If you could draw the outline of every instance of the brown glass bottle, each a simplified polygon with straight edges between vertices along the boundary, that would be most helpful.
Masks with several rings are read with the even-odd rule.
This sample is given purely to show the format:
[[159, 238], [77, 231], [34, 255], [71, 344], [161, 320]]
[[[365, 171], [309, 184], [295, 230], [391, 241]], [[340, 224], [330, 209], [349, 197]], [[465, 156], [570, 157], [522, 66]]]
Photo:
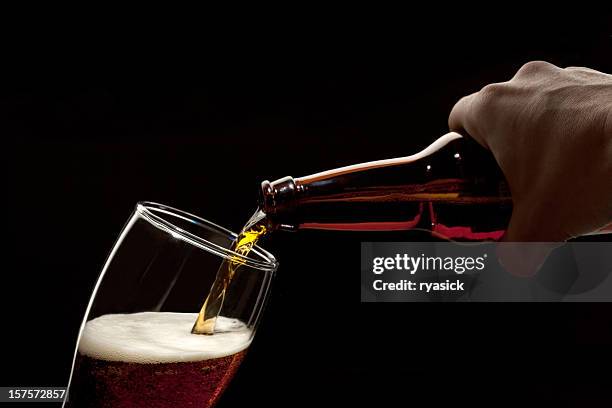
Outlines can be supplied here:
[[290, 230], [309, 229], [350, 230], [354, 231], [424, 229], [443, 237], [460, 240], [497, 240], [503, 236], [511, 215], [512, 202], [506, 180], [491, 154], [475, 142], [456, 133], [449, 133], [436, 141], [426, 149], [412, 156], [395, 159], [377, 161], [350, 166], [298, 178], [286, 177], [273, 182], [265, 181], [261, 184], [260, 207], [265, 213], [272, 229]]

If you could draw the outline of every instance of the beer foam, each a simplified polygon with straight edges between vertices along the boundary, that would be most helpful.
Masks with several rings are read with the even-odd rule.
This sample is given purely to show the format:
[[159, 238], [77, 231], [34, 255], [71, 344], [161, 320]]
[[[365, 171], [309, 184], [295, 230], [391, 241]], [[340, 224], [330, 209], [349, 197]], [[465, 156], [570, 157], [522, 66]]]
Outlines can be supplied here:
[[242, 351], [250, 344], [252, 331], [242, 321], [221, 316], [217, 319], [215, 335], [192, 334], [191, 329], [198, 315], [193, 313], [143, 312], [131, 314], [114, 314], [104, 315], [91, 320], [86, 323], [81, 336], [78, 349], [81, 354], [101, 360], [141, 363], [191, 362], [223, 357]]

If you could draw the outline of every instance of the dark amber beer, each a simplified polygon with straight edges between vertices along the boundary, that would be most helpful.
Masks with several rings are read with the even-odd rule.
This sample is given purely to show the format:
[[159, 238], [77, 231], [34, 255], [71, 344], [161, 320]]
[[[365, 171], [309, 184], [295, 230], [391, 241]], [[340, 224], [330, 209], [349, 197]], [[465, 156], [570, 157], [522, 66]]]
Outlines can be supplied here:
[[103, 315], [86, 323], [79, 344], [69, 394], [64, 407], [141, 407], [154, 408], [191, 406], [206, 408], [214, 405], [241, 363], [252, 337], [252, 331], [239, 321], [221, 316], [217, 318], [215, 334], [211, 336], [191, 334], [191, 328], [197, 315], [192, 313], [147, 313]]

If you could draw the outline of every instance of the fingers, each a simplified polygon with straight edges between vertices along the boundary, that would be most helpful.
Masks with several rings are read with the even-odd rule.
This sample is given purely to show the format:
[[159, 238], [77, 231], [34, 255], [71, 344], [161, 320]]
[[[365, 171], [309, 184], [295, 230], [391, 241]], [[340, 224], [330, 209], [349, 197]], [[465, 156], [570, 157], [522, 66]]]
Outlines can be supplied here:
[[529, 238], [533, 236], [533, 231], [530, 231], [533, 224], [529, 222], [526, 215], [521, 212], [520, 208], [516, 204], [517, 199], [514, 199], [514, 208], [512, 216], [505, 234], [503, 240], [507, 242], [520, 242], [528, 240]]
[[496, 253], [499, 263], [503, 266], [506, 271], [515, 276], [520, 277], [531, 277], [535, 276], [550, 254], [554, 249], [563, 244], [549, 242], [536, 244], [520, 242], [505, 242], [496, 246]]
[[477, 105], [479, 102], [479, 93], [474, 93], [460, 99], [453, 107], [449, 116], [448, 123], [450, 131], [455, 131], [463, 135], [470, 136], [476, 140], [480, 144], [486, 148], [488, 148], [484, 135], [479, 131], [478, 122]]
[[516, 92], [506, 83], [494, 83], [487, 85], [478, 92], [467, 96], [459, 100], [452, 109], [449, 118], [449, 126], [450, 130], [470, 136], [484, 147], [490, 150], [491, 144], [492, 131], [500, 124], [504, 122], [510, 112], [505, 108], [507, 97]]
[[503, 238], [504, 243], [497, 246], [496, 252], [499, 262], [507, 271], [513, 275], [521, 277], [532, 277], [537, 273], [552, 250], [561, 244], [566, 238], [554, 232], [544, 224], [533, 222], [534, 216], [530, 211], [522, 211], [521, 207], [515, 207], [508, 229]]
[[549, 223], [541, 221], [549, 218], [553, 219], [559, 218], [552, 214], [554, 207], [551, 208], [552, 203], [548, 203], [541, 199], [536, 202], [524, 200], [518, 200], [514, 197], [514, 207], [511, 219], [505, 234], [503, 240], [507, 242], [563, 242], [572, 236], [565, 232], [559, 223]]

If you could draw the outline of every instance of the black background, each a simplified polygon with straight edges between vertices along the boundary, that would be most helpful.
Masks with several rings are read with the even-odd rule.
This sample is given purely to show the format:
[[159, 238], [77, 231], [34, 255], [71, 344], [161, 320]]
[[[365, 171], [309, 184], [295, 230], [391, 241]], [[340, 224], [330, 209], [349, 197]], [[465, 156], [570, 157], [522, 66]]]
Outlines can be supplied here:
[[[3, 40], [2, 131], [3, 200], [2, 337], [1, 385], [66, 385], [78, 328], [98, 272], [136, 201], [151, 200], [188, 210], [236, 231], [254, 209], [258, 182], [287, 175], [299, 176], [345, 164], [413, 153], [447, 131], [447, 116], [457, 99], [491, 82], [507, 81], [524, 62], [540, 58], [561, 66], [582, 65], [612, 73], [612, 21], [604, 15], [536, 16], [525, 13], [503, 20], [497, 15], [472, 16], [390, 12], [386, 16], [341, 17], [301, 22], [285, 17], [279, 27], [255, 19], [248, 27], [235, 19], [211, 28], [212, 14], [199, 23], [149, 21], [147, 27], [118, 32], [114, 23], [80, 19], [75, 29], [53, 22], [42, 27], [37, 19], [7, 29]], [[301, 402], [388, 406], [430, 403], [519, 402], [528, 405], [535, 400], [590, 407], [611, 400], [608, 351], [612, 342], [612, 308], [606, 304], [359, 304], [359, 242], [365, 240], [399, 240], [416, 238], [409, 234], [300, 233], [279, 233], [264, 245], [281, 261], [269, 306], [250, 353], [219, 406], [292, 406]]]

